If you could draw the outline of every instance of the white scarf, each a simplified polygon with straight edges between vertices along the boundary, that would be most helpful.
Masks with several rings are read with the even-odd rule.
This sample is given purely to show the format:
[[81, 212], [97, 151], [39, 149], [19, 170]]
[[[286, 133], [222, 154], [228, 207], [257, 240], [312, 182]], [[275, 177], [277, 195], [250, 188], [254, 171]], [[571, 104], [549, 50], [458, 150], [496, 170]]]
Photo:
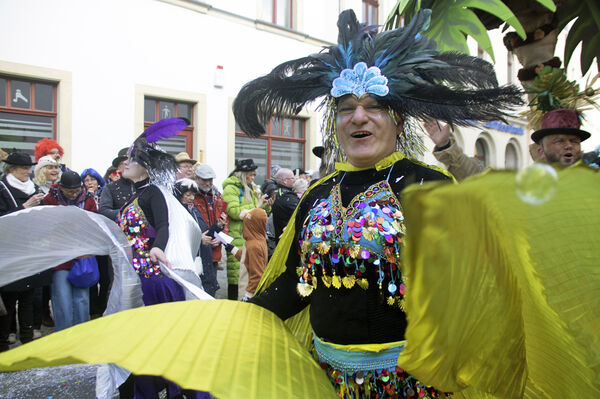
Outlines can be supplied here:
[[15, 177], [13, 174], [9, 173], [6, 177], [7, 181], [9, 185], [19, 190], [28, 195], [31, 195], [35, 193], [35, 186], [32, 180], [28, 179], [25, 183]]

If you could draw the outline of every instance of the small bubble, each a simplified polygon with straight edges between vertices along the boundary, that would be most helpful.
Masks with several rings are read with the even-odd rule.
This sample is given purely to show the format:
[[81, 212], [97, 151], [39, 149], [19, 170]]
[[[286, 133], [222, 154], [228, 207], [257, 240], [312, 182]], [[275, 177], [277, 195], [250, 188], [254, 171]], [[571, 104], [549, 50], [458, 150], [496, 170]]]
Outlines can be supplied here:
[[556, 170], [550, 165], [542, 163], [536, 163], [520, 171], [516, 174], [515, 181], [516, 193], [522, 201], [534, 205], [540, 205], [550, 200], [555, 194], [557, 190], [558, 178]]

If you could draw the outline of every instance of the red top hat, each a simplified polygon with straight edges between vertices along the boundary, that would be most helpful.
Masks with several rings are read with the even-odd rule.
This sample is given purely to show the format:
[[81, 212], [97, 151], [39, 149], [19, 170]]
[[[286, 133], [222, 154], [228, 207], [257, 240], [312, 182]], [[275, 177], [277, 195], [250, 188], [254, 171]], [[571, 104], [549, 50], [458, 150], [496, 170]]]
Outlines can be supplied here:
[[531, 134], [531, 139], [535, 142], [539, 144], [542, 138], [548, 135], [559, 134], [563, 134], [574, 135], [578, 137], [583, 141], [590, 137], [590, 133], [579, 129], [581, 125], [579, 112], [573, 109], [561, 108], [547, 112], [541, 119], [541, 129], [540, 129]]

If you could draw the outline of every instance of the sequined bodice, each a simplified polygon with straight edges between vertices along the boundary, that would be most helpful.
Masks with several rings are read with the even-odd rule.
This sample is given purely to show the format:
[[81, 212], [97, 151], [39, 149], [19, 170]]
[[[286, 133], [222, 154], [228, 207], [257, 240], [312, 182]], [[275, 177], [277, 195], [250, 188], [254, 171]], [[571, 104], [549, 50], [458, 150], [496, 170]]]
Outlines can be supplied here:
[[371, 268], [376, 271], [378, 288], [387, 298], [387, 304], [402, 307], [405, 285], [400, 268], [402, 243], [405, 230], [403, 213], [399, 202], [388, 183], [384, 180], [370, 186], [367, 190], [353, 198], [346, 209], [342, 204], [339, 182], [333, 187], [328, 197], [317, 201], [305, 220], [300, 234], [301, 264], [297, 271], [299, 278], [298, 289], [301, 295], [308, 295], [317, 287], [319, 279], [326, 287], [351, 289], [356, 284], [363, 289], [368, 289], [367, 269]]
[[149, 277], [153, 275], [162, 276], [159, 266], [150, 259], [149, 248], [149, 242], [154, 234], [154, 229], [150, 226], [146, 217], [136, 198], [136, 199], [122, 209], [119, 221], [119, 226], [125, 234], [132, 246], [133, 252], [132, 260], [135, 271], [139, 274], [145, 277]]

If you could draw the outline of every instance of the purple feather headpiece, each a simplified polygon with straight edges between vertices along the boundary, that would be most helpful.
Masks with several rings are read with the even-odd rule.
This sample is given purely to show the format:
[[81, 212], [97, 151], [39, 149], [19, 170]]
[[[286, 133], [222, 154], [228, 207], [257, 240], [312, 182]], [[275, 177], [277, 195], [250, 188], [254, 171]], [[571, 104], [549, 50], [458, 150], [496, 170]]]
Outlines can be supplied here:
[[174, 157], [163, 150], [155, 142], [166, 139], [175, 136], [189, 125], [189, 121], [184, 118], [170, 118], [160, 120], [151, 125], [137, 138], [129, 149], [128, 156], [142, 166], [147, 169], [150, 179], [153, 184], [162, 185], [171, 188], [175, 181], [177, 166]]

